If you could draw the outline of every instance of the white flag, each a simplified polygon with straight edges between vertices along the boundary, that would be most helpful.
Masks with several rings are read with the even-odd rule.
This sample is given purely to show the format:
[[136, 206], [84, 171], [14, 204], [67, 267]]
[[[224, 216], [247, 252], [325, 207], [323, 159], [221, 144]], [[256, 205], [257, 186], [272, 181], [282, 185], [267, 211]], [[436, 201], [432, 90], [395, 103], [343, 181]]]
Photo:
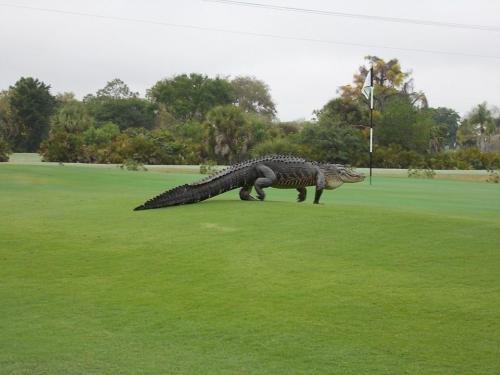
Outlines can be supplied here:
[[373, 102], [374, 88], [372, 84], [372, 67], [368, 72], [368, 73], [365, 79], [362, 89], [362, 93], [365, 97], [366, 99], [370, 100], [370, 109], [373, 109]]

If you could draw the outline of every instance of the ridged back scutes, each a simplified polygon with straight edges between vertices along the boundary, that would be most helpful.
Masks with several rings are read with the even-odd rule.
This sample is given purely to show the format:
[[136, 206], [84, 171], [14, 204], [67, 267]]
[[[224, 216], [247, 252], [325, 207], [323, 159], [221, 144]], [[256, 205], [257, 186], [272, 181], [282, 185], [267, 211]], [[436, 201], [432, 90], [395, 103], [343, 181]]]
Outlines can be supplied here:
[[240, 163], [235, 164], [218, 172], [212, 176], [209, 176], [199, 181], [189, 184], [192, 186], [200, 185], [208, 183], [218, 179], [231, 173], [260, 163], [272, 161], [283, 162], [309, 162], [305, 158], [297, 157], [292, 155], [288, 155], [272, 154], [253, 159], [247, 160]]
[[187, 184], [184, 184], [164, 192], [148, 200], [142, 205], [136, 208], [136, 210], [144, 209], [157, 208], [173, 205], [180, 204], [177, 202], [178, 198], [184, 198], [186, 192], [191, 187]]

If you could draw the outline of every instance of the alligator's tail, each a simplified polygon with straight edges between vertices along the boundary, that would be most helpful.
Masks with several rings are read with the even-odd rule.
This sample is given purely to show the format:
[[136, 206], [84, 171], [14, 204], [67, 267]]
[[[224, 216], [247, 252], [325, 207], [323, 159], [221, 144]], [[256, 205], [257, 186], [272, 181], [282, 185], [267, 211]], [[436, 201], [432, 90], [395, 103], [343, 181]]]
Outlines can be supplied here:
[[194, 203], [210, 198], [212, 196], [211, 191], [207, 186], [197, 185], [188, 185], [186, 184], [167, 191], [147, 201], [133, 210], [141, 210], [159, 208], [178, 205]]
[[133, 210], [139, 210], [152, 209], [172, 206], [195, 203], [202, 201], [238, 187], [242, 186], [242, 173], [238, 170], [226, 170], [221, 172], [217, 175], [195, 183], [182, 185], [167, 191], [147, 201]]

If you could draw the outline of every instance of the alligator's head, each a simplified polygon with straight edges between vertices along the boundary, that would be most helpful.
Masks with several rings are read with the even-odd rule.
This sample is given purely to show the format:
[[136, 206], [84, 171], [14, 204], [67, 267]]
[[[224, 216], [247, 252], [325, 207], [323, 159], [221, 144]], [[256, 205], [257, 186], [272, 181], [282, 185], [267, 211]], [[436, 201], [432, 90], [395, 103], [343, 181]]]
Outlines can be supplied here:
[[324, 164], [320, 166], [325, 176], [326, 184], [325, 189], [334, 189], [338, 187], [344, 183], [353, 183], [363, 181], [365, 177], [362, 173], [358, 173], [349, 167], [343, 165], [337, 164]]

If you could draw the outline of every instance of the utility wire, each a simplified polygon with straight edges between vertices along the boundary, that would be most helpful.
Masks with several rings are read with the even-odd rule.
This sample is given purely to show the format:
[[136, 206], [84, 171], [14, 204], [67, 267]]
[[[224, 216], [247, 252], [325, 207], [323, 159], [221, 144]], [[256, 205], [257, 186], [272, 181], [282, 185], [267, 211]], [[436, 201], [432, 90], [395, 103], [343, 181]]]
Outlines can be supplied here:
[[455, 56], [494, 59], [500, 60], [500, 56], [490, 55], [473, 54], [457, 52], [445, 51], [399, 47], [394, 47], [388, 46], [346, 42], [332, 40], [309, 38], [263, 33], [235, 30], [207, 27], [193, 25], [172, 23], [166, 22], [125, 17], [111, 16], [91, 13], [61, 10], [59, 9], [33, 7], [0, 3], [0, 7], [4, 7], [22, 9], [61, 14], [119, 21], [146, 24], [176, 28], [223, 33], [248, 36], [270, 38], [282, 40], [287, 40], [318, 43], [323, 44], [349, 46], [404, 51]]
[[304, 13], [319, 15], [329, 16], [344, 17], [369, 20], [374, 21], [380, 21], [398, 23], [404, 23], [418, 25], [424, 25], [442, 27], [468, 29], [485, 31], [500, 32], [500, 27], [496, 26], [483, 25], [465, 24], [446, 22], [405, 18], [379, 16], [331, 11], [302, 8], [291, 7], [241, 1], [227, 0], [202, 0], [208, 2], [229, 5], [269, 9], [273, 10]]

